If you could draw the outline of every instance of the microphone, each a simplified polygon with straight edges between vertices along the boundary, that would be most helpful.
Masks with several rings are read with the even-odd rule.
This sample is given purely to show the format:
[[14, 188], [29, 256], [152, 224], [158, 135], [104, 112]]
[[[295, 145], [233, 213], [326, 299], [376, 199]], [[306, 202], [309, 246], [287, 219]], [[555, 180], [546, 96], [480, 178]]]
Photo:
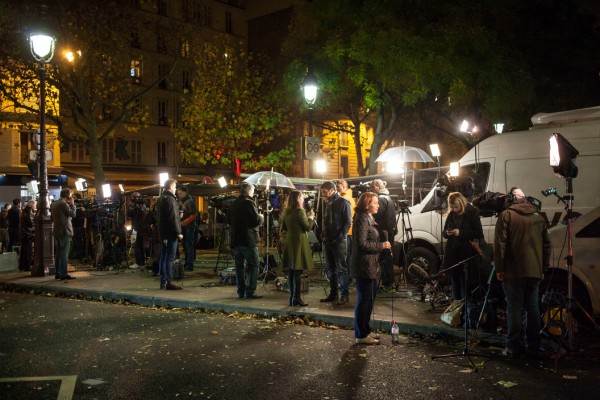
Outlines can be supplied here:
[[557, 188], [548, 188], [550, 189], [543, 190], [542, 189], [541, 194], [546, 197], [551, 196], [549, 195], [557, 194]]
[[[388, 236], [388, 231], [384, 230], [383, 229], [382, 234], [384, 240], [383, 241], [385, 242], [390, 240], [388, 238], [389, 234]], [[391, 247], [390, 249], [386, 249], [384, 250], [389, 250], [391, 255], [392, 253]]]

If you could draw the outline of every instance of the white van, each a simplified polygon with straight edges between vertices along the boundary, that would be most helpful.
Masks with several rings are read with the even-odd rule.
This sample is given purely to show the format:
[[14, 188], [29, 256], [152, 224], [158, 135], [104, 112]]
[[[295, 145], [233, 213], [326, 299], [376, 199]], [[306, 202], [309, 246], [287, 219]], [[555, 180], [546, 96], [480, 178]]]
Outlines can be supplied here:
[[[533, 126], [527, 131], [498, 134], [482, 141], [464, 155], [459, 161], [461, 182], [468, 182], [474, 197], [487, 191], [506, 193], [513, 186], [522, 188], [526, 195], [542, 200], [542, 212], [550, 228], [561, 229], [566, 214], [565, 206], [554, 197], [544, 197], [540, 191], [555, 187], [560, 195], [566, 195], [566, 180], [556, 175], [549, 163], [549, 139], [553, 133], [559, 133], [571, 143], [580, 153], [574, 161], [579, 170], [578, 176], [573, 179], [573, 208], [575, 215], [584, 215], [600, 206], [600, 106], [591, 108], [547, 114], [537, 114], [532, 117]], [[444, 199], [440, 195], [441, 191], [436, 187], [428, 193], [422, 202], [410, 208], [410, 229], [405, 217], [405, 224], [399, 218], [398, 233], [395, 237], [397, 263], [403, 266], [407, 262], [415, 261], [430, 272], [438, 271], [441, 257], [441, 232], [445, 221], [438, 209]], [[577, 248], [578, 239], [574, 238], [574, 278], [575, 298], [592, 308], [595, 315], [600, 315], [600, 243], [597, 239], [596, 257], [586, 257], [597, 261], [584, 264], [578, 264]], [[553, 235], [555, 251], [552, 268], [556, 269], [551, 285], [567, 285], [565, 259], [557, 260], [564, 242], [558, 239], [558, 235]], [[486, 242], [493, 244], [496, 215], [481, 217]], [[404, 224], [411, 231], [412, 235], [407, 234]]]

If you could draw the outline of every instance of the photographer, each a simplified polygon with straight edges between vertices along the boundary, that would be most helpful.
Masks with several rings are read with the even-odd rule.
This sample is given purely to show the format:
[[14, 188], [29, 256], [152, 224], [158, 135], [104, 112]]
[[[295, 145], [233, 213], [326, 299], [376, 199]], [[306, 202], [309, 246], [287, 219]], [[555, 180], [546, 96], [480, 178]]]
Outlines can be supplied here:
[[135, 259], [135, 263], [128, 268], [135, 269], [145, 266], [145, 255], [146, 253], [144, 244], [146, 236], [145, 222], [148, 211], [145, 202], [146, 199], [136, 192], [131, 195], [132, 203], [127, 211], [127, 215], [132, 221], [132, 229], [136, 231], [135, 249], [134, 247]]

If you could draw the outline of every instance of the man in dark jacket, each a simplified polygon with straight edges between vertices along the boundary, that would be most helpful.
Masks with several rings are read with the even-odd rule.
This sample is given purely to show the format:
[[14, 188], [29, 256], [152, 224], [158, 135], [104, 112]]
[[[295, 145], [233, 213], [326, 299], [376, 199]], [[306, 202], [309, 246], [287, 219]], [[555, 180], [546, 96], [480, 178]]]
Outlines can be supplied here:
[[[235, 255], [235, 261], [237, 292], [238, 298], [254, 299], [263, 298], [256, 293], [259, 265], [259, 258], [257, 244], [259, 240], [258, 228], [263, 222], [263, 216], [259, 213], [256, 205], [253, 200], [254, 192], [254, 185], [244, 182], [240, 186], [240, 195], [231, 205], [227, 216], [230, 227], [230, 246], [234, 249]], [[244, 268], [244, 261], [247, 263]], [[247, 280], [245, 276], [247, 273]]]
[[8, 230], [9, 240], [7, 248], [9, 252], [13, 251], [13, 246], [17, 246], [20, 245], [19, 236], [20, 230], [21, 204], [21, 199], [17, 198], [13, 200], [13, 205], [8, 211], [7, 217], [8, 225]]
[[24, 271], [30, 271], [33, 259], [33, 243], [35, 235], [34, 222], [34, 218], [36, 211], [36, 200], [29, 200], [21, 214], [20, 227], [21, 252], [19, 256], [19, 270]]
[[183, 246], [185, 258], [184, 269], [188, 271], [193, 271], [195, 255], [195, 239], [196, 227], [197, 207], [195, 202], [191, 195], [188, 192], [188, 188], [185, 186], [180, 186], [177, 191], [177, 196], [181, 204], [182, 213], [181, 217], [181, 221], [183, 233]]
[[[320, 229], [325, 250], [327, 268], [327, 272], [330, 284], [330, 292], [328, 296], [320, 300], [322, 302], [336, 302], [336, 304], [341, 305], [348, 303], [349, 285], [349, 274], [347, 260], [347, 233], [351, 225], [351, 217], [350, 202], [338, 194], [334, 182], [328, 181], [322, 184], [320, 188], [320, 195], [325, 204], [322, 216]], [[338, 300], [338, 291], [339, 289], [340, 295]]]
[[70, 189], [66, 188], [60, 191], [60, 199], [51, 204], [50, 208], [53, 225], [53, 230], [55, 246], [55, 279], [61, 279], [65, 280], [76, 279], [68, 274], [68, 259], [71, 241], [73, 235], [72, 218], [74, 218], [76, 210]]
[[494, 259], [497, 279], [503, 284], [507, 305], [507, 322], [508, 332], [506, 344], [506, 348], [503, 353], [508, 356], [519, 357], [522, 349], [522, 310], [524, 307], [527, 315], [526, 326], [526, 351], [528, 356], [535, 357], [540, 346], [540, 335], [539, 286], [544, 274], [550, 263], [551, 249], [551, 240], [547, 230], [545, 221], [534, 206], [529, 203], [521, 189], [512, 188], [509, 196], [510, 202], [508, 206], [499, 216], [496, 224], [494, 246]]
[[179, 218], [179, 206], [175, 194], [177, 181], [173, 179], [167, 179], [164, 184], [163, 191], [156, 203], [158, 232], [161, 243], [161, 252], [159, 264], [160, 276], [160, 288], [168, 290], [178, 290], [183, 289], [179, 286], [172, 284], [173, 272], [173, 264], [179, 240], [183, 238], [180, 219]]
[[[371, 191], [378, 195], [379, 205], [379, 209], [374, 218], [381, 236], [381, 240], [384, 241], [382, 232], [387, 232], [387, 238], [384, 240], [393, 243], [396, 229], [396, 217], [395, 206], [383, 181], [379, 179], [374, 179], [370, 185]], [[382, 270], [382, 283], [384, 287], [384, 291], [393, 291], [394, 283], [393, 257], [390, 249], [384, 249], [380, 254], [379, 263]]]

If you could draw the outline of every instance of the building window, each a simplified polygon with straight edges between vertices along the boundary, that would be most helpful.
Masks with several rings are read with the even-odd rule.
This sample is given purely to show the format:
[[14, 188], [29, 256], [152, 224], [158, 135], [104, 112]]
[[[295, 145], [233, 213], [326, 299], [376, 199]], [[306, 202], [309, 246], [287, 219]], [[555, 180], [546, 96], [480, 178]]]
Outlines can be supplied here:
[[162, 100], [159, 100], [157, 104], [157, 121], [158, 125], [165, 126], [168, 124], [167, 107], [167, 102]]
[[132, 60], [131, 62], [130, 75], [134, 83], [139, 84], [141, 83], [142, 73], [142, 65], [141, 61], [137, 60]]
[[108, 138], [103, 140], [102, 145], [102, 162], [105, 163], [113, 163], [114, 161], [114, 153], [115, 147], [113, 138]]
[[130, 152], [131, 160], [130, 160], [132, 164], [137, 164], [137, 165], [141, 164], [141, 140], [131, 140], [130, 143]]
[[348, 133], [346, 132], [340, 132], [339, 139], [339, 144], [340, 148], [348, 148]]
[[182, 19], [188, 22], [202, 22], [202, 5], [200, 0], [183, 0], [181, 11], [182, 13]]
[[130, 35], [131, 41], [130, 46], [131, 44], [131, 47], [140, 49], [141, 47], [141, 42], [140, 38], [139, 33], [137, 30], [133, 30]]
[[227, 11], [225, 13], [225, 32], [229, 34], [231, 34], [233, 33], [232, 24], [232, 16], [231, 12]]
[[190, 44], [189, 40], [185, 39], [182, 39], [181, 42], [181, 57], [185, 58], [189, 58], [190, 54]]
[[165, 35], [163, 32], [158, 32], [157, 35], [157, 50], [158, 52], [166, 54], [167, 52], [167, 43]]
[[75, 142], [71, 142], [70, 145], [70, 151], [71, 161], [74, 162], [81, 162], [85, 161], [86, 150], [83, 144]]
[[158, 142], [158, 146], [157, 151], [158, 157], [157, 164], [160, 166], [164, 166], [168, 165], [167, 154], [168, 143], [166, 142]]
[[190, 76], [190, 72], [186, 70], [182, 71], [182, 89], [185, 93], [185, 91], [189, 91], [191, 89]]
[[340, 178], [349, 176], [349, 163], [348, 156], [345, 155], [340, 157], [340, 167], [341, 169], [340, 174], [341, 172]]
[[31, 132], [20, 132], [20, 165], [26, 165], [30, 161], [30, 157], [29, 153], [33, 146], [31, 146], [32, 134]]
[[158, 88], [163, 89], [167, 89], [168, 84], [166, 77], [168, 72], [169, 66], [170, 65], [164, 64], [159, 64], [158, 67], [158, 80], [159, 78]]
[[203, 22], [204, 26], [208, 27], [212, 27], [213, 25], [213, 20], [212, 9], [210, 6], [204, 5], [203, 10], [203, 16], [204, 20]]
[[167, 0], [157, 0], [157, 13], [160, 15], [164, 16], [168, 16], [168, 4]]

